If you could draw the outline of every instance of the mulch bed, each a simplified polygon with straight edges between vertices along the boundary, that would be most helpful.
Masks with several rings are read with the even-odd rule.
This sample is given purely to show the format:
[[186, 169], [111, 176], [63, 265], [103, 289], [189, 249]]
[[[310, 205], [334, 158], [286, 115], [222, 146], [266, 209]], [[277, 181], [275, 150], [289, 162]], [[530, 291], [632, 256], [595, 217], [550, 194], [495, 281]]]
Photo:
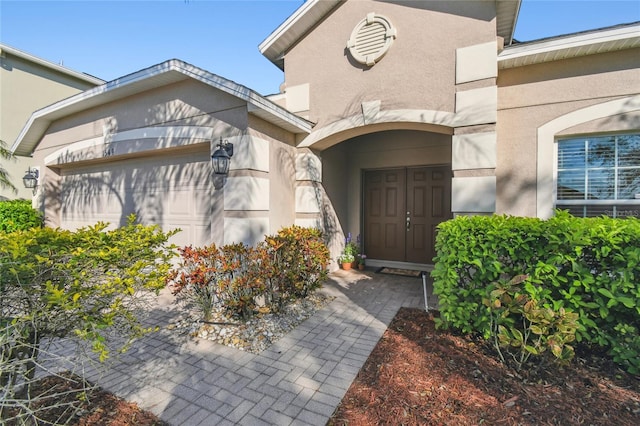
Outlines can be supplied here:
[[[91, 426], [169, 426], [152, 413], [141, 409], [137, 404], [125, 401], [111, 393], [87, 383], [83, 383], [79, 377], [66, 373], [56, 376], [48, 376], [35, 382], [33, 386], [32, 395], [38, 395], [42, 398], [41, 402], [54, 408], [37, 410], [38, 425], [62, 424], [66, 425]], [[18, 422], [0, 419], [0, 423], [9, 426], [22, 424]], [[88, 389], [85, 398], [82, 394], [84, 389]], [[10, 415], [15, 416], [15, 411]]]
[[354, 381], [330, 421], [329, 425], [474, 425], [483, 424], [518, 425], [522, 424], [541, 425], [640, 425], [640, 378], [625, 373], [604, 357], [579, 351], [570, 366], [560, 367], [550, 364], [540, 368], [517, 372], [498, 362], [490, 347], [478, 340], [435, 329], [432, 315], [416, 309], [402, 308], [394, 319]]

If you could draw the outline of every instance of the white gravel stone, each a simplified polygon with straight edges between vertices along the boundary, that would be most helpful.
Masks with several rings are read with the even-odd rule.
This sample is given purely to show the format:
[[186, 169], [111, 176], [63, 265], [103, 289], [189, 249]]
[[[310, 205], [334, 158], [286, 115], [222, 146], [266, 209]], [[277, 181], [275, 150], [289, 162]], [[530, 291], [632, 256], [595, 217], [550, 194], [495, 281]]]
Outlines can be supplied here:
[[192, 310], [187, 314], [181, 315], [177, 321], [170, 324], [165, 328], [181, 334], [188, 334], [193, 337], [209, 340], [251, 353], [259, 353], [270, 346], [298, 325], [331, 302], [335, 298], [316, 292], [303, 299], [294, 302], [284, 307], [280, 313], [259, 313], [244, 323], [239, 319], [226, 316], [222, 311], [214, 312], [212, 322], [206, 324], [197, 317], [197, 313]]

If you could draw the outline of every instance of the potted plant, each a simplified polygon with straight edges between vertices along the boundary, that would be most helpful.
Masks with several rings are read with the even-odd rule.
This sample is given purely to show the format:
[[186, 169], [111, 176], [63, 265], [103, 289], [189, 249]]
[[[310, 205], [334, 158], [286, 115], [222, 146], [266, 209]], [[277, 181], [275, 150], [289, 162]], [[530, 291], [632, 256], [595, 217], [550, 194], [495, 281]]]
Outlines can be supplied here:
[[343, 253], [339, 256], [338, 261], [342, 266], [343, 270], [350, 270], [353, 262], [354, 262], [355, 258], [354, 254], [346, 253], [344, 250]]
[[365, 265], [366, 255], [364, 254], [358, 254], [357, 257], [357, 262], [359, 270], [363, 270], [365, 269]]
[[351, 233], [349, 233], [345, 240], [345, 246], [341, 254], [338, 258], [338, 261], [342, 266], [344, 270], [350, 270], [352, 266], [356, 260], [356, 256], [358, 253], [358, 247], [356, 243], [351, 241]]

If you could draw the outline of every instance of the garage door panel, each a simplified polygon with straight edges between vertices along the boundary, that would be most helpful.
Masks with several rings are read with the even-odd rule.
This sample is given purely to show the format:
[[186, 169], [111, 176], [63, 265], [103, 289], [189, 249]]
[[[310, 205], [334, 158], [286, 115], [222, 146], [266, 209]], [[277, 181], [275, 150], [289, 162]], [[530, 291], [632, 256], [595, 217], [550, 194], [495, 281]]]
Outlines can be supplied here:
[[191, 194], [184, 191], [172, 191], [170, 194], [170, 198], [168, 201], [168, 212], [170, 215], [181, 216], [189, 216], [192, 211], [194, 210], [191, 204], [192, 199]]
[[191, 244], [202, 245], [210, 243], [212, 190], [210, 186], [210, 162], [208, 152], [171, 157], [175, 164], [167, 164], [168, 158], [156, 158], [128, 160], [74, 170], [70, 169], [62, 171], [60, 197], [61, 211], [61, 226], [68, 229], [75, 229], [81, 226], [92, 225], [99, 221], [109, 222], [117, 226], [124, 224], [131, 213], [135, 213], [142, 224], [159, 224], [165, 232], [179, 227], [183, 230], [172, 238], [172, 242], [181, 245]]
[[173, 222], [169, 223], [165, 223], [162, 227], [163, 231], [166, 232], [172, 231], [176, 229], [182, 230], [174, 236], [171, 241], [173, 243], [180, 247], [189, 245], [198, 246], [203, 246], [210, 243], [209, 236], [208, 227], [196, 225], [188, 222]]

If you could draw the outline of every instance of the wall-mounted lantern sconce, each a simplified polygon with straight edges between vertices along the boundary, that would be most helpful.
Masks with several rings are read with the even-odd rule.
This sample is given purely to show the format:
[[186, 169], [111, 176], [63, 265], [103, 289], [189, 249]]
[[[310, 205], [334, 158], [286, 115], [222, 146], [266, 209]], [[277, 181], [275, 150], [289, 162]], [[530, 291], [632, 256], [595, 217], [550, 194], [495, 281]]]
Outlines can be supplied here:
[[228, 175], [230, 160], [233, 155], [233, 144], [227, 141], [223, 141], [221, 137], [217, 148], [211, 157], [212, 165], [215, 174], [222, 175]]
[[29, 168], [23, 178], [23, 183], [25, 188], [30, 189], [34, 189], [38, 186], [39, 172], [38, 168], [33, 167], [35, 168]]

